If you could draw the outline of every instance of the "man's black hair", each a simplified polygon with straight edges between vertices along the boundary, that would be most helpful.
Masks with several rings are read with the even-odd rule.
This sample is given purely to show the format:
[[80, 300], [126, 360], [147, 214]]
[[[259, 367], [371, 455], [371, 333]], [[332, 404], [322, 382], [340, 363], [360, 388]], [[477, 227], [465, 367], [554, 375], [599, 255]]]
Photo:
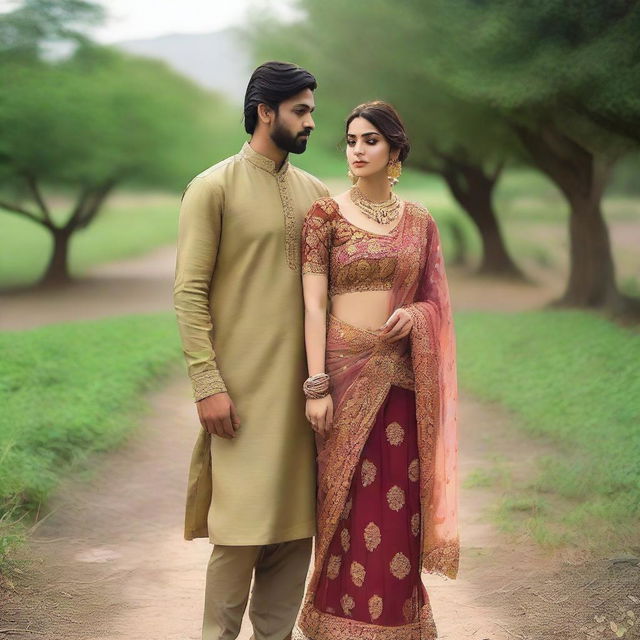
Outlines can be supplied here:
[[254, 134], [258, 119], [257, 108], [260, 103], [266, 104], [277, 112], [279, 104], [307, 88], [313, 91], [318, 87], [315, 77], [309, 72], [295, 64], [276, 61], [270, 61], [261, 65], [253, 72], [247, 87], [244, 104], [244, 120], [246, 133]]

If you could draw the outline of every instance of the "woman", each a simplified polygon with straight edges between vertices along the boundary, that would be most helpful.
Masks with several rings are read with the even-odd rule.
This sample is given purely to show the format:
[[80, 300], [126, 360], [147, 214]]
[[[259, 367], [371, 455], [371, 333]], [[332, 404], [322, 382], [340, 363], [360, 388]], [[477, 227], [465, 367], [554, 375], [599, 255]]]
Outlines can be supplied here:
[[437, 228], [428, 211], [417, 203], [403, 202], [391, 191], [410, 148], [402, 122], [392, 105], [378, 101], [356, 106], [346, 121], [346, 154], [354, 187], [341, 195], [316, 201], [306, 216], [302, 237], [302, 261], [305, 308], [305, 335], [309, 373], [304, 389], [307, 399], [307, 416], [318, 436], [318, 523], [314, 569], [299, 622], [302, 633], [313, 640], [376, 639], [423, 640], [437, 637], [428, 597], [420, 578], [421, 569], [455, 578], [458, 565], [455, 404], [456, 400], [455, 350], [449, 300]]

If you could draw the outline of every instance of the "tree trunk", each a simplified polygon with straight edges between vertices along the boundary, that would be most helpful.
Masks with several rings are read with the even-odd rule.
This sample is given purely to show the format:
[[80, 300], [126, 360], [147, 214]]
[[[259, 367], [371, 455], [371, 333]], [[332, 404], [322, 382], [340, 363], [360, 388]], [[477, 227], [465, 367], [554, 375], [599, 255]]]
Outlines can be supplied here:
[[447, 157], [442, 174], [456, 200], [467, 213], [476, 226], [482, 242], [482, 257], [478, 272], [482, 274], [523, 279], [523, 275], [508, 253], [498, 222], [493, 205], [493, 193], [499, 177], [499, 172], [489, 176], [482, 167]]
[[616, 312], [624, 310], [626, 301], [617, 288], [609, 235], [607, 226], [602, 215], [601, 202], [612, 168], [612, 163], [595, 155], [589, 150], [550, 126], [546, 126], [539, 133], [519, 127], [515, 129], [533, 159], [534, 164], [554, 182], [565, 196], [570, 206], [569, 236], [570, 240], [570, 271], [565, 293], [557, 303], [561, 305], [590, 308], [607, 308]]
[[575, 194], [570, 203], [571, 207], [569, 227], [570, 237], [570, 271], [567, 288], [560, 302], [569, 306], [590, 307], [607, 307], [617, 309], [621, 300], [615, 281], [615, 274], [608, 230], [601, 211], [600, 198], [595, 201]]
[[472, 197], [474, 201], [467, 210], [477, 228], [481, 238], [483, 251], [482, 259], [478, 270], [480, 274], [507, 276], [521, 278], [522, 274], [511, 258], [506, 248], [491, 200], [491, 193], [475, 192]]
[[64, 228], [62, 229], [50, 228], [53, 238], [54, 243], [53, 250], [51, 257], [45, 272], [40, 282], [40, 286], [56, 286], [67, 283], [71, 281], [68, 262], [68, 253], [69, 243], [73, 230]]

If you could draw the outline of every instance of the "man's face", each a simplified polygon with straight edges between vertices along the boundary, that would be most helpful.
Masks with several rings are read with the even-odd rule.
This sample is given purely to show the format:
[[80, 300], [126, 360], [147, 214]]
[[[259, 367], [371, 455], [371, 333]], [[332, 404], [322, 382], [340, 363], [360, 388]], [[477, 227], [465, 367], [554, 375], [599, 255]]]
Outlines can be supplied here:
[[273, 142], [281, 149], [288, 152], [299, 154], [303, 153], [306, 149], [308, 139], [315, 126], [312, 116], [315, 106], [313, 93], [310, 89], [306, 89], [280, 104], [270, 131], [270, 136]]

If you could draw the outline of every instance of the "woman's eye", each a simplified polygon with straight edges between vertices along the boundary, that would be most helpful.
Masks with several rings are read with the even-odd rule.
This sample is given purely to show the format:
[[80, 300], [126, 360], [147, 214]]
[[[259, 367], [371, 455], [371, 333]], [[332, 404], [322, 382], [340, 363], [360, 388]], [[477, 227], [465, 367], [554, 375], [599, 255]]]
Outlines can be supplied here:
[[368, 138], [367, 143], [373, 145], [377, 143], [376, 139], [369, 139]]
[[350, 146], [354, 146], [355, 142], [354, 140], [347, 140], [347, 145]]

